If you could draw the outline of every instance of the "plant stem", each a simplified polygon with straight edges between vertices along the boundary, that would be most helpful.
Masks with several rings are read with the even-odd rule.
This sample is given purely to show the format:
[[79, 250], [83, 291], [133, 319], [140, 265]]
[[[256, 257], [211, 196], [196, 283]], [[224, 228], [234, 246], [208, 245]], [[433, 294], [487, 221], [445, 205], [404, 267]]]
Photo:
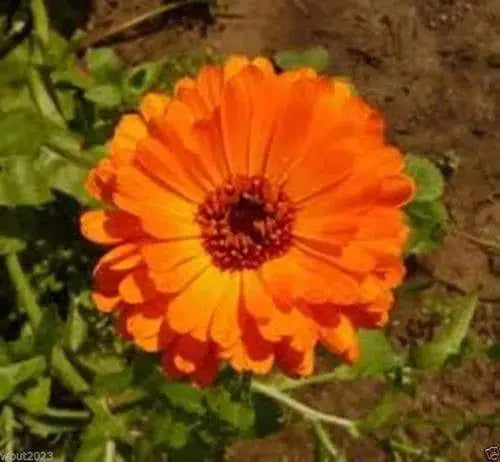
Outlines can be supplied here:
[[39, 70], [32, 66], [30, 66], [27, 75], [28, 86], [35, 103], [41, 114], [56, 124], [62, 127], [66, 127], [66, 121], [59, 111], [46, 85]]
[[113, 440], [109, 440], [106, 444], [105, 458], [105, 462], [114, 462], [115, 458], [115, 443]]
[[274, 387], [253, 379], [250, 387], [252, 391], [268, 396], [289, 407], [302, 415], [309, 420], [323, 422], [336, 425], [344, 428], [353, 436], [357, 437], [359, 434], [355, 421], [354, 421], [318, 411], [298, 401]]
[[50, 155], [55, 155], [63, 158], [72, 164], [80, 168], [87, 170], [93, 167], [94, 163], [87, 160], [87, 159], [78, 156], [72, 153], [67, 150], [62, 150], [55, 146], [45, 145], [41, 147], [41, 152]]
[[36, 329], [42, 318], [42, 311], [39, 306], [33, 293], [19, 261], [18, 255], [14, 253], [6, 255], [5, 262], [8, 273], [12, 283], [16, 291], [19, 305], [23, 307], [28, 317], [30, 323], [34, 330]]
[[326, 450], [329, 455], [335, 460], [339, 457], [339, 452], [332, 442], [328, 433], [320, 422], [316, 421], [312, 421], [312, 426], [318, 441]]
[[283, 383], [278, 385], [277, 388], [282, 391], [288, 391], [311, 385], [318, 384], [328, 383], [337, 378], [337, 372], [331, 372], [313, 376], [303, 379], [297, 380], [289, 379]]
[[42, 46], [47, 46], [49, 39], [49, 20], [46, 8], [43, 0], [31, 0], [31, 8], [33, 19], [33, 26], [34, 32], [40, 41], [44, 45]]
[[[37, 302], [36, 298], [20, 264], [17, 254], [8, 254], [5, 258], [8, 272], [17, 293], [18, 299], [27, 312], [30, 322], [35, 331], [38, 326], [42, 317], [42, 312]], [[88, 384], [69, 360], [61, 347], [57, 345], [52, 349], [51, 364], [54, 371], [65, 385], [76, 395], [81, 395], [91, 389]], [[109, 413], [109, 410], [103, 400], [99, 400], [91, 396], [86, 396], [82, 399], [86, 406], [95, 413]]]
[[[92, 416], [88, 411], [82, 410], [63, 409], [47, 407], [40, 415], [44, 417], [55, 418], [53, 419], [72, 420], [74, 419], [79, 420], [87, 420]], [[11, 403], [15, 406], [21, 409], [26, 412], [30, 412], [29, 411], [26, 406], [23, 398], [19, 395], [15, 395], [10, 398]]]
[[489, 239], [478, 237], [465, 231], [458, 229], [457, 228], [456, 232], [469, 240], [474, 243], [483, 247], [494, 249], [498, 251], [500, 251], [500, 243], [493, 239]]
[[138, 25], [155, 17], [184, 6], [192, 4], [205, 4], [207, 1], [199, 0], [183, 0], [158, 7], [122, 23], [112, 27], [102, 33], [88, 39], [84, 45], [84, 48], [88, 48], [104, 40], [123, 32], [128, 29]]

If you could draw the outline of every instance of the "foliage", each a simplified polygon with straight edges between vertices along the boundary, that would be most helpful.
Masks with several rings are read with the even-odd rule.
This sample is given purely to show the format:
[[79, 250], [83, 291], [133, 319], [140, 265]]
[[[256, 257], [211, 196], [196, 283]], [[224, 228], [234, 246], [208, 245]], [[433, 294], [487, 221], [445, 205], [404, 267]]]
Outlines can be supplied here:
[[330, 56], [327, 50], [321, 46], [302, 51], [291, 50], [278, 52], [274, 57], [274, 61], [279, 68], [283, 70], [292, 70], [303, 67], [309, 67], [319, 72], [325, 71], [328, 67], [330, 63]]
[[[77, 462], [126, 461], [220, 461], [226, 446], [236, 438], [266, 435], [278, 431], [287, 415], [278, 404], [304, 415], [311, 421], [320, 445], [319, 460], [330, 460], [332, 454], [342, 455], [330, 440], [320, 414], [297, 401], [290, 392], [305, 385], [330, 381], [377, 380], [386, 384], [387, 390], [373, 410], [358, 421], [337, 421], [353, 435], [376, 433], [379, 429], [403, 424], [397, 419], [399, 395], [413, 391], [421, 369], [450, 366], [450, 359], [460, 355], [477, 301], [474, 296], [446, 302], [455, 309], [437, 337], [408, 354], [393, 347], [384, 331], [360, 331], [361, 357], [354, 365], [335, 365], [329, 373], [298, 381], [273, 375], [259, 390], [255, 379], [223, 369], [213, 387], [199, 390], [186, 383], [168, 381], [159, 368], [156, 356], [139, 352], [131, 344], [115, 337], [112, 322], [95, 311], [90, 298], [90, 270], [99, 255], [80, 238], [75, 218], [90, 201], [82, 186], [89, 169], [106, 153], [105, 144], [121, 114], [135, 108], [141, 95], [152, 89], [171, 91], [175, 80], [187, 74], [193, 76], [204, 62], [221, 62], [222, 56], [207, 50], [127, 67], [110, 48], [90, 49], [80, 54], [81, 36], [65, 28], [63, 35], [50, 26], [76, 17], [70, 1], [61, 2], [61, 16], [50, 24], [42, 0], [31, 0], [0, 12], [0, 88], [0, 255], [6, 264], [0, 267], [0, 302], [4, 308], [0, 315], [0, 451], [9, 452], [43, 447], [54, 452], [55, 460], [73, 460]], [[436, 247], [445, 228], [446, 212], [442, 200], [444, 181], [438, 169], [425, 159], [408, 154], [407, 171], [418, 183], [418, 195], [406, 210], [412, 230], [408, 253], [420, 253]], [[308, 65], [320, 72], [329, 66], [329, 55], [321, 46], [304, 52], [288, 51], [276, 54], [275, 63], [284, 70]], [[388, 445], [394, 455], [405, 445], [390, 436]], [[492, 344], [486, 354], [498, 362], [498, 344]], [[492, 415], [486, 423], [495, 426], [499, 419]]]
[[444, 179], [439, 169], [429, 160], [409, 153], [406, 157], [406, 173], [414, 178], [417, 187], [416, 198], [405, 208], [411, 230], [410, 236], [407, 245], [407, 254], [418, 254], [432, 250], [438, 247], [447, 227], [448, 215], [442, 199], [444, 191]]

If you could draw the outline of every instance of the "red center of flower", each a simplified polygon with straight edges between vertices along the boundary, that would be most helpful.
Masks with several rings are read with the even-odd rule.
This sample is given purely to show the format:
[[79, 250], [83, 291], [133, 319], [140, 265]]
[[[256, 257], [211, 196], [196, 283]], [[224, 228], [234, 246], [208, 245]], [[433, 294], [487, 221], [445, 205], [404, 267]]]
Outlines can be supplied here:
[[196, 220], [202, 228], [203, 244], [205, 249], [212, 258], [213, 263], [222, 270], [233, 270], [256, 269], [266, 261], [284, 255], [292, 245], [292, 229], [295, 213], [295, 209], [291, 201], [282, 190], [273, 186], [265, 178], [258, 176], [246, 177], [237, 175], [208, 194], [203, 203], [199, 206]]

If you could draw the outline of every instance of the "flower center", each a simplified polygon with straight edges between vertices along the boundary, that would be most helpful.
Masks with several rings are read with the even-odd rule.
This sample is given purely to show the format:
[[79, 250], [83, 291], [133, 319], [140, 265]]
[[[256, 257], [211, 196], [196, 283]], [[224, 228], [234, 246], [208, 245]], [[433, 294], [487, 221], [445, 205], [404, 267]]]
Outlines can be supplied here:
[[268, 260], [284, 255], [292, 245], [292, 228], [295, 215], [295, 209], [291, 201], [282, 190], [273, 186], [265, 178], [258, 176], [235, 176], [221, 186], [210, 192], [199, 206], [196, 220], [202, 230], [203, 244], [205, 249], [212, 258], [213, 263], [222, 270], [233, 270], [256, 269]]

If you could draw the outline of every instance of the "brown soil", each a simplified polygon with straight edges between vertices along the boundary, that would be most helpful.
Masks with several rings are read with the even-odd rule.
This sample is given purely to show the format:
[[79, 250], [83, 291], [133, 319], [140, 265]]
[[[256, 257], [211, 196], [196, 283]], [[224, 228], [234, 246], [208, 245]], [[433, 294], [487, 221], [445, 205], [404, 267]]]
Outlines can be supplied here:
[[[226, 53], [268, 54], [276, 50], [322, 44], [328, 48], [333, 58], [329, 73], [350, 76], [361, 94], [386, 114], [389, 136], [403, 151], [424, 154], [443, 164], [449, 157], [459, 159], [459, 169], [450, 176], [446, 196], [450, 213], [456, 227], [476, 236], [490, 238], [500, 235], [500, 28], [500, 0], [234, 0], [210, 23], [203, 9], [195, 8], [162, 18], [120, 37], [115, 49], [130, 63], [161, 56], [174, 51], [197, 49], [206, 45]], [[418, 261], [420, 269], [434, 275], [445, 287], [465, 292], [480, 287], [481, 303], [474, 323], [473, 334], [483, 341], [500, 338], [500, 254], [472, 241], [459, 232], [452, 232], [440, 250]], [[406, 410], [424, 411], [427, 415], [436, 416], [455, 411], [467, 416], [500, 411], [499, 377], [491, 363], [474, 359], [452, 370], [421, 376], [415, 399], [406, 403]], [[313, 444], [306, 426], [291, 425], [280, 434], [256, 441], [245, 441], [232, 446], [230, 460], [237, 462], [306, 462], [314, 460]], [[325, 410], [347, 415], [360, 414], [369, 409], [382, 386], [375, 382], [361, 382], [353, 385], [334, 384], [313, 387], [301, 396], [309, 403]], [[435, 322], [421, 311], [421, 300], [414, 297], [400, 300], [394, 312], [391, 334], [396, 344], [404, 347], [433, 333]], [[88, 27], [95, 33], [160, 4], [161, 0], [95, 0], [93, 15]], [[443, 453], [445, 460], [484, 460], [483, 448], [500, 442], [500, 431], [479, 427]], [[350, 461], [388, 461], [384, 452], [371, 439], [360, 442], [338, 439], [347, 448]], [[419, 429], [411, 434], [421, 444], [439, 444], [442, 437], [439, 432]]]

